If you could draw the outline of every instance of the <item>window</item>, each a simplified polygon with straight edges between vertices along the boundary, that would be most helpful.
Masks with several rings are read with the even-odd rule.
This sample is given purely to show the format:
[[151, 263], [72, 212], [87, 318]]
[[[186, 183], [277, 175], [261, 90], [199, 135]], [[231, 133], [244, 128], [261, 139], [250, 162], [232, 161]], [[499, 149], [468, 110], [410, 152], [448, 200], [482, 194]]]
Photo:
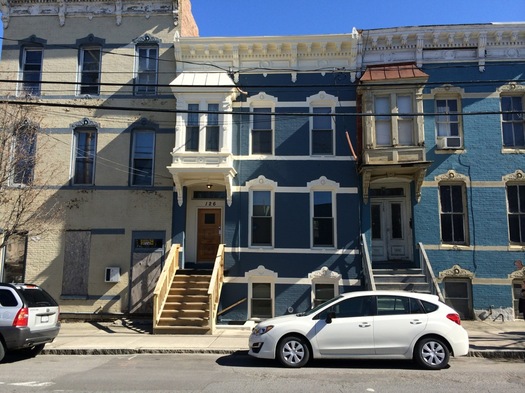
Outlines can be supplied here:
[[374, 102], [375, 124], [375, 140], [377, 146], [394, 146], [398, 145], [409, 146], [414, 145], [414, 126], [415, 122], [413, 114], [413, 96], [410, 94], [397, 94], [393, 93], [386, 96], [374, 96]]
[[31, 95], [40, 95], [41, 91], [41, 79], [43, 56], [43, 48], [24, 48], [22, 62], [22, 89], [23, 93]]
[[157, 93], [157, 77], [158, 55], [158, 46], [138, 46], [137, 49], [136, 83], [135, 90], [135, 94], [140, 95], [153, 95]]
[[441, 239], [442, 243], [451, 244], [467, 244], [467, 226], [466, 203], [464, 195], [464, 189], [463, 185], [439, 185], [440, 207], [441, 231]]
[[251, 318], [271, 318], [273, 314], [272, 308], [272, 283], [267, 283], [255, 282], [251, 284]]
[[23, 126], [17, 128], [15, 132], [13, 144], [11, 160], [12, 173], [12, 183], [18, 185], [27, 185], [31, 184], [33, 180], [36, 155], [36, 150], [37, 132], [35, 127], [29, 126]]
[[314, 247], [321, 247], [325, 246], [334, 247], [334, 225], [332, 192], [328, 191], [313, 191], [313, 207], [312, 230], [312, 239]]
[[318, 319], [325, 319], [328, 312], [331, 312], [334, 318], [342, 318], [357, 317], [368, 316], [372, 315], [373, 311], [373, 296], [362, 296], [360, 297], [356, 297], [344, 300], [334, 305], [321, 313]]
[[219, 104], [208, 104], [207, 124], [206, 129], [206, 151], [217, 152], [219, 151], [219, 113], [218, 115], [219, 108]]
[[411, 314], [421, 314], [425, 312], [419, 300], [412, 298], [397, 296], [377, 296], [377, 315], [388, 315]]
[[74, 135], [75, 139], [74, 144], [74, 169], [73, 184], [78, 185], [90, 185], [94, 184], [94, 171], [96, 152], [96, 129], [92, 128], [76, 128]]
[[472, 287], [471, 280], [467, 278], [445, 278], [443, 281], [445, 303], [456, 310], [460, 316], [461, 319], [471, 319], [473, 312], [472, 301], [471, 297]]
[[436, 110], [437, 114], [435, 118], [438, 144], [438, 148], [460, 148], [462, 144], [460, 133], [460, 120], [458, 106], [458, 99], [446, 98], [435, 100]]
[[199, 104], [189, 104], [188, 107], [187, 123], [186, 128], [186, 151], [197, 152], [199, 151]]
[[273, 242], [272, 239], [272, 228], [273, 224], [272, 211], [272, 191], [254, 191], [251, 192], [252, 201], [251, 206], [252, 207], [251, 214], [251, 246], [271, 246]]
[[80, 50], [79, 66], [80, 76], [80, 88], [79, 93], [82, 95], [96, 95], [100, 94], [100, 81], [101, 59], [101, 47], [85, 47]]
[[[521, 148], [525, 147], [524, 123], [523, 108], [523, 100], [521, 96], [502, 96], [501, 99], [502, 123], [503, 141], [503, 146], [509, 148]], [[516, 113], [508, 113], [510, 112], [518, 112]]]
[[253, 108], [252, 117], [252, 135], [251, 133], [252, 141], [252, 154], [273, 154], [273, 141], [272, 112], [272, 108]]
[[154, 159], [155, 133], [152, 131], [135, 131], [133, 134], [132, 159], [132, 168], [131, 185], [150, 186], [153, 184]]
[[20, 283], [24, 282], [26, 262], [27, 242], [27, 234], [16, 234], [9, 236], [5, 250], [5, 255], [3, 269], [0, 260], [0, 270], [3, 276], [0, 276], [0, 282], [14, 283]]
[[525, 243], [525, 185], [507, 185], [508, 220], [509, 232], [509, 239], [511, 244], [524, 245]]
[[334, 284], [316, 283], [314, 286], [314, 302], [313, 306], [315, 307], [335, 297], [335, 288]]
[[334, 142], [333, 134], [332, 115], [331, 117], [332, 108], [328, 107], [315, 107], [311, 109], [314, 115], [312, 121], [312, 155], [332, 155]]

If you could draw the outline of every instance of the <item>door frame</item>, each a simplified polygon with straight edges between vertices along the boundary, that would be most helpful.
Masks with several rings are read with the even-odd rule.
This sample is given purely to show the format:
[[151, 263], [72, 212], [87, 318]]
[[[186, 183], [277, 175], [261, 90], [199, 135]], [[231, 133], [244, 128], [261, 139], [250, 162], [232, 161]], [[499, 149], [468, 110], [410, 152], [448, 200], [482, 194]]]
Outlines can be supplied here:
[[[402, 224], [403, 228], [404, 243], [406, 250], [405, 256], [399, 258], [391, 257], [389, 248], [388, 239], [384, 240], [387, 243], [384, 246], [386, 250], [386, 259], [378, 260], [374, 259], [373, 244], [374, 240], [371, 238], [371, 258], [373, 262], [380, 262], [397, 261], [401, 260], [406, 261], [413, 261], [414, 257], [414, 252], [413, 229], [411, 226], [411, 222], [413, 222], [412, 213], [412, 206], [410, 188], [410, 183], [407, 182], [400, 184], [399, 179], [395, 182], [386, 182], [373, 184], [370, 189], [386, 189], [403, 188], [403, 195], [397, 196], [370, 196], [369, 202], [370, 206], [370, 225], [372, 225], [372, 207], [373, 203], [378, 203], [391, 205], [392, 202], [401, 202], [402, 208], [404, 211]], [[388, 230], [382, 229], [388, 238], [389, 237]], [[385, 213], [382, 216], [382, 222], [384, 221]]]

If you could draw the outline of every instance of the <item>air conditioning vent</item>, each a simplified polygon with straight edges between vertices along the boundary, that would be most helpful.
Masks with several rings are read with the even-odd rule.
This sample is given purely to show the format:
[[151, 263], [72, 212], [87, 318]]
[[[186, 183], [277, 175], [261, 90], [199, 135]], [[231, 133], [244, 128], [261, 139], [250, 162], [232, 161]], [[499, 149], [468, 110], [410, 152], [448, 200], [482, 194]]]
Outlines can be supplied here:
[[450, 136], [448, 137], [443, 137], [438, 139], [437, 144], [438, 148], [441, 149], [460, 149], [462, 146], [462, 142], [461, 137], [457, 136]]

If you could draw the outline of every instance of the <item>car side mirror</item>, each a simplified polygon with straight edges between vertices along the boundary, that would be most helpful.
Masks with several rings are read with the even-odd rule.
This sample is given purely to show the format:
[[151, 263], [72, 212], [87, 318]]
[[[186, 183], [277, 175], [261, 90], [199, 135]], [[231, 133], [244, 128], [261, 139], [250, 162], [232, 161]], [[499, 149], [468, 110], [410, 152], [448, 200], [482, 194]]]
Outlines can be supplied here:
[[328, 312], [327, 316], [326, 317], [325, 321], [327, 324], [331, 324], [332, 323], [332, 319], [336, 317], [335, 312]]

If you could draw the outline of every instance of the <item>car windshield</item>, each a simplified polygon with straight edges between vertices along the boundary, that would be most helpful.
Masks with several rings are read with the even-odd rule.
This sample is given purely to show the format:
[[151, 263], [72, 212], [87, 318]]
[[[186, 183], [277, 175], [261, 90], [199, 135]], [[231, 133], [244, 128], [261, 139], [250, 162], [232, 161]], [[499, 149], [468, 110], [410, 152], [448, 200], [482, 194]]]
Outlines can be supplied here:
[[52, 297], [43, 290], [38, 288], [33, 288], [21, 287], [20, 291], [25, 300], [28, 307], [46, 307], [53, 306], [51, 307], [57, 306], [57, 304]]
[[331, 304], [341, 299], [342, 298], [341, 294], [340, 296], [335, 297], [323, 303], [322, 303], [315, 307], [303, 313], [298, 314], [298, 315], [303, 316], [307, 316], [313, 314]]

